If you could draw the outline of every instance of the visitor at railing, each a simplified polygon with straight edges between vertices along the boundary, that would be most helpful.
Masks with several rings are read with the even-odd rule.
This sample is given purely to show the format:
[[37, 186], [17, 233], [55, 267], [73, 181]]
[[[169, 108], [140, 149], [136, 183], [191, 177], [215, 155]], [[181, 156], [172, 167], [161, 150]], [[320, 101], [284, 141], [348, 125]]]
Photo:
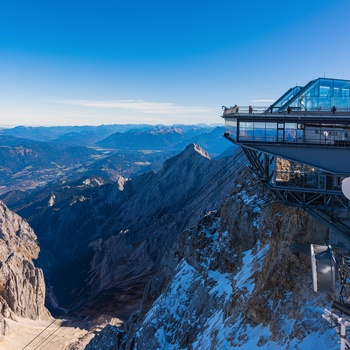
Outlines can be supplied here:
[[224, 114], [233, 114], [238, 113], [239, 109], [239, 108], [236, 103], [234, 106], [230, 106], [230, 108], [226, 107], [227, 106], [222, 106], [222, 107], [224, 110]]
[[299, 115], [304, 116], [318, 116], [337, 115], [337, 117], [350, 117], [350, 109], [343, 107], [336, 107], [335, 105], [325, 106], [320, 106], [320, 105], [302, 110], [300, 106], [289, 106], [282, 110], [275, 106], [255, 106], [251, 105], [243, 106], [239, 106], [236, 104], [230, 107], [222, 106], [223, 110], [223, 116], [231, 117], [237, 117], [233, 115], [238, 113], [242, 116], [247, 115], [253, 116], [258, 115], [264, 115], [268, 116], [272, 114], [274, 116], [278, 114], [283, 116], [290, 117], [294, 117]]

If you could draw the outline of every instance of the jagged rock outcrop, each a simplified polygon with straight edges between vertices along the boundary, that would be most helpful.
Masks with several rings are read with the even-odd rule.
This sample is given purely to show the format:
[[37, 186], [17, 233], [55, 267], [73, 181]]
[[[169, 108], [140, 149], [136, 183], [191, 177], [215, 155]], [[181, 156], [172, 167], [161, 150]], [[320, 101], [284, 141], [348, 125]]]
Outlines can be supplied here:
[[[224, 349], [240, 348], [245, 349], [308, 349], [317, 345], [317, 349], [338, 349], [336, 334], [321, 317], [323, 307], [330, 305], [331, 295], [314, 293], [312, 287], [310, 256], [292, 253], [291, 244], [325, 243], [328, 229], [300, 209], [288, 207], [276, 202], [247, 168], [234, 178], [233, 190], [218, 210], [208, 213], [198, 224], [182, 233], [171, 250], [164, 256], [161, 269], [145, 288], [141, 309], [125, 325], [126, 332], [121, 342], [115, 344], [115, 350], [187, 349], [191, 350]], [[98, 349], [99, 343], [97, 337], [94, 346], [88, 349]], [[100, 339], [107, 342], [107, 336], [101, 333]]]
[[111, 325], [107, 325], [100, 333], [95, 336], [92, 340], [85, 348], [85, 350], [97, 350], [101, 349], [106, 350], [114, 350], [118, 347], [124, 346], [125, 338], [125, 332], [117, 327]]
[[37, 259], [39, 252], [36, 235], [27, 222], [11, 211], [0, 201], [0, 338], [6, 331], [6, 323], [4, 318], [10, 318], [14, 319], [18, 316], [33, 319], [44, 319], [50, 316], [44, 305], [45, 297], [45, 284], [42, 270], [34, 266], [33, 259]]

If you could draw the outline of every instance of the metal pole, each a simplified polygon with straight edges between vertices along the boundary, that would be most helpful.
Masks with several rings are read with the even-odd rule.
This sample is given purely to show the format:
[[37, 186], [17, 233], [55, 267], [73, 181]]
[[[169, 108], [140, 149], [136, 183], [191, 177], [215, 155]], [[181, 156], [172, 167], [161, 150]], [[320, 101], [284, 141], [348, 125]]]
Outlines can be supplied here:
[[341, 321], [340, 323], [341, 327], [340, 332], [340, 338], [341, 350], [346, 350], [346, 328], [345, 324]]

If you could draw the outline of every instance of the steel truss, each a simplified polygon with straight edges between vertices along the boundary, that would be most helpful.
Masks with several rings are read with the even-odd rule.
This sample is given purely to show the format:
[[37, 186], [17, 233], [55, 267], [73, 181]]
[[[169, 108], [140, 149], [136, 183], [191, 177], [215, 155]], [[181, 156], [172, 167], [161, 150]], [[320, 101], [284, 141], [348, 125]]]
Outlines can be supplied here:
[[318, 185], [312, 188], [303, 186], [302, 180], [298, 186], [288, 186], [287, 180], [285, 185], [276, 181], [278, 173], [276, 169], [276, 162], [277, 156], [273, 155], [257, 150], [243, 146], [243, 149], [253, 168], [253, 170], [258, 177], [268, 188], [274, 192], [275, 196], [281, 200], [285, 204], [297, 207], [302, 208], [310, 214], [325, 224], [330, 228], [345, 235], [350, 238], [350, 210], [348, 201], [340, 190], [335, 189], [332, 179], [338, 176], [336, 174], [328, 173], [324, 171], [319, 171], [315, 169], [315, 176], [321, 176], [330, 179], [330, 183], [321, 188]]

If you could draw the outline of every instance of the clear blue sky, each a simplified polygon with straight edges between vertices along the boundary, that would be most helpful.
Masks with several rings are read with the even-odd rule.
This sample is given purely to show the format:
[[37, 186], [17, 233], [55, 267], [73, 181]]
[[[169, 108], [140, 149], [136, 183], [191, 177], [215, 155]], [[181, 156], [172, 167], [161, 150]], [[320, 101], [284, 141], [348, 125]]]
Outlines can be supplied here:
[[117, 123], [161, 123], [165, 124], [186, 123], [221, 123], [221, 105], [270, 104], [268, 100], [275, 100], [291, 86], [305, 84], [310, 80], [321, 77], [350, 79], [350, 47], [349, 42], [350, 0], [296, 0], [292, 1], [270, 0], [211, 0], [146, 1], [132, 0], [83, 0], [5, 0], [0, 2], [0, 125], [93, 125]]

